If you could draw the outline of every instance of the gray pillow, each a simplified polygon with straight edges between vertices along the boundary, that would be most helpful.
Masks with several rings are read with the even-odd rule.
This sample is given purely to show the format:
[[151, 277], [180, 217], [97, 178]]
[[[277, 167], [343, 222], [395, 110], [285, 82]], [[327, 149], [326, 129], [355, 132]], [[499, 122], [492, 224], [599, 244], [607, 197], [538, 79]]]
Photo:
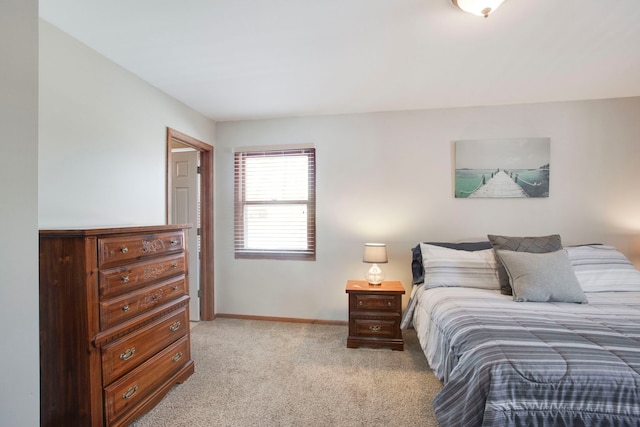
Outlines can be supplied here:
[[518, 252], [506, 250], [497, 250], [497, 256], [503, 263], [510, 280], [513, 291], [514, 301], [523, 302], [554, 302], [587, 303], [588, 301], [581, 288], [565, 250], [546, 253], [538, 253]]
[[[520, 252], [541, 253], [553, 252], [562, 249], [562, 245], [560, 235], [556, 234], [552, 235], [535, 237], [515, 237], [495, 235], [488, 235], [488, 238], [495, 252], [500, 249]], [[505, 295], [512, 295], [512, 291], [507, 274], [500, 260], [496, 254], [498, 274], [501, 293]]]

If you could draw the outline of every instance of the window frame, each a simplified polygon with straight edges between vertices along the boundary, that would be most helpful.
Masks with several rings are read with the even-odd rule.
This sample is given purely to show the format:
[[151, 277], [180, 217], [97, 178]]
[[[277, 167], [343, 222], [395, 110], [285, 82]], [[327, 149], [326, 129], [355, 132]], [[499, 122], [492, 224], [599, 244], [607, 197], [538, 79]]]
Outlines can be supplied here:
[[[316, 256], [316, 148], [280, 148], [278, 149], [261, 149], [239, 150], [234, 153], [234, 253], [235, 259], [266, 259], [289, 260], [300, 260], [315, 261]], [[262, 249], [248, 249], [244, 247], [245, 223], [244, 213], [246, 205], [292, 205], [305, 203], [307, 207], [307, 249], [302, 250]], [[289, 156], [293, 155], [307, 156], [308, 160], [307, 182], [308, 188], [308, 196], [306, 200], [276, 200], [246, 201], [246, 190], [245, 181], [246, 159], [259, 156], [266, 157]]]

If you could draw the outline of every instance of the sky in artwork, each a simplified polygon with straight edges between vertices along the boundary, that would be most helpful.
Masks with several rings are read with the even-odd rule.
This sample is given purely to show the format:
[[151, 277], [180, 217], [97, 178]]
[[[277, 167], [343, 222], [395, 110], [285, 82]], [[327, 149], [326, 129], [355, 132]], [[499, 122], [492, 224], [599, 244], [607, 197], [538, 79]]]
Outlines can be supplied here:
[[516, 139], [472, 140], [455, 141], [456, 160], [456, 169], [536, 169], [550, 162], [550, 138], [518, 138]]

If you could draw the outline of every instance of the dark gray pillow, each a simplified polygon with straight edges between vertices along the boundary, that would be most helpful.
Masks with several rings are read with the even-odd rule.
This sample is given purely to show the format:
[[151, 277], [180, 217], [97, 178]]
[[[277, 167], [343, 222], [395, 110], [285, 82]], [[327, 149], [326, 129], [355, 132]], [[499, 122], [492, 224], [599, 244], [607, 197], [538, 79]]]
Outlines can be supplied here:
[[[540, 253], [554, 252], [563, 248], [562, 245], [560, 235], [554, 233], [554, 235], [531, 237], [515, 237], [496, 235], [487, 235], [495, 252], [500, 249], [519, 252]], [[506, 271], [496, 253], [497, 267], [501, 293], [505, 295], [512, 295], [512, 291]]]
[[518, 252], [506, 250], [496, 250], [497, 257], [502, 261], [510, 280], [513, 291], [513, 300], [519, 302], [552, 302], [587, 303], [588, 301], [582, 290], [565, 250], [546, 253], [538, 253]]

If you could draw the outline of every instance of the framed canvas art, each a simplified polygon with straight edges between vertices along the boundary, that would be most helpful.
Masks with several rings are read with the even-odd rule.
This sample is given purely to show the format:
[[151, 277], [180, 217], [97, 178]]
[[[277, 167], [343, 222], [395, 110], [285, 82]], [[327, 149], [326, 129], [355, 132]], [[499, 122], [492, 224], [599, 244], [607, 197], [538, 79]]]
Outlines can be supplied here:
[[463, 140], [455, 142], [455, 198], [543, 198], [549, 196], [550, 150], [550, 138], [516, 138], [512, 139], [474, 140]]

